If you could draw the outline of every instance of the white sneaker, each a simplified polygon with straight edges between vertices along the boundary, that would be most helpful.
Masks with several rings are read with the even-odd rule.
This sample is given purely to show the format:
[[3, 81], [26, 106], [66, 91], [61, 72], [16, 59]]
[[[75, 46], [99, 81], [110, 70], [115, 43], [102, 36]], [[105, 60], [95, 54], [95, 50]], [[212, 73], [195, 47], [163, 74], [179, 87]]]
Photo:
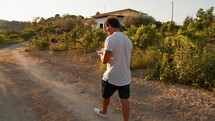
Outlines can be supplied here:
[[95, 113], [100, 116], [104, 118], [108, 117], [106, 116], [108, 115], [100, 113], [100, 109], [96, 108], [94, 108]]

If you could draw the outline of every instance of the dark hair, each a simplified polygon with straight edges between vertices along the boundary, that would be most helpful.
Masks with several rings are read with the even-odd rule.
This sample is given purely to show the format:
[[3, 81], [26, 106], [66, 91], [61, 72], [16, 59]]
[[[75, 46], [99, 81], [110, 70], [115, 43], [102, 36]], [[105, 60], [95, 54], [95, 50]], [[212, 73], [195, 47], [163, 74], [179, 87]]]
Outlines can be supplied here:
[[105, 22], [106, 27], [108, 24], [115, 28], [120, 28], [120, 24], [117, 18], [113, 17], [108, 17]]

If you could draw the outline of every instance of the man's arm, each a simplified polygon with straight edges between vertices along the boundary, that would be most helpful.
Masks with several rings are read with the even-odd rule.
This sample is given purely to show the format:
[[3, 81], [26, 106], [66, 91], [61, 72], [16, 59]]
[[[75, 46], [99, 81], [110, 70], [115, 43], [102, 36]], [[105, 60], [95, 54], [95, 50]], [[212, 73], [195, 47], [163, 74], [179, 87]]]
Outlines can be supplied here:
[[103, 55], [102, 53], [101, 60], [103, 64], [108, 64], [106, 63], [110, 62], [110, 60], [112, 56], [112, 52], [110, 51], [105, 51], [105, 53]]

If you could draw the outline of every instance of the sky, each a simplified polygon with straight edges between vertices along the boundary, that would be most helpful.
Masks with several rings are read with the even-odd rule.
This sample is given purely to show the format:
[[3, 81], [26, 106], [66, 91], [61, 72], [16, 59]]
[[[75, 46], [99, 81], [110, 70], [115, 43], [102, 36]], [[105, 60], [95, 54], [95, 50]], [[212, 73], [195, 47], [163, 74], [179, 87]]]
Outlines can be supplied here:
[[[201, 7], [205, 11], [211, 7], [215, 7], [215, 0], [5, 0], [0, 0], [0, 19], [11, 21], [15, 20], [16, 21], [31, 21], [37, 17], [42, 17], [46, 19], [54, 16], [57, 14], [63, 15], [67, 14], [74, 15], [81, 15], [85, 17], [85, 18], [89, 18], [94, 15], [98, 12], [102, 13], [114, 11], [128, 8], [132, 9], [146, 13], [154, 18], [158, 21], [164, 22], [171, 21], [172, 15], [173, 14], [173, 19], [177, 24], [182, 25], [185, 18], [188, 16], [195, 18], [197, 12]], [[173, 1], [173, 13], [172, 11], [172, 1]], [[214, 12], [215, 14], [215, 9]]]

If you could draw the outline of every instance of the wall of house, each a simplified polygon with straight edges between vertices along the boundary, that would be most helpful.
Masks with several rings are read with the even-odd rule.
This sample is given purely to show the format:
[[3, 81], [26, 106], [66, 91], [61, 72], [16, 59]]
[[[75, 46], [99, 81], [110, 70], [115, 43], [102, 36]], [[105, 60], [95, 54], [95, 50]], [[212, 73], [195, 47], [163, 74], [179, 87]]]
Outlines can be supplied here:
[[[104, 23], [107, 17], [103, 18], [98, 18], [95, 20], [97, 24], [96, 27], [97, 28], [102, 28], [103, 30], [104, 26]], [[102, 25], [102, 26], [101, 27], [101, 25]]]
[[138, 14], [138, 12], [132, 11], [124, 11], [123, 10], [122, 15], [126, 16]]
[[120, 11], [118, 12], [114, 12], [110, 14], [113, 15], [118, 15], [127, 16], [137, 14], [140, 12], [130, 11]]

